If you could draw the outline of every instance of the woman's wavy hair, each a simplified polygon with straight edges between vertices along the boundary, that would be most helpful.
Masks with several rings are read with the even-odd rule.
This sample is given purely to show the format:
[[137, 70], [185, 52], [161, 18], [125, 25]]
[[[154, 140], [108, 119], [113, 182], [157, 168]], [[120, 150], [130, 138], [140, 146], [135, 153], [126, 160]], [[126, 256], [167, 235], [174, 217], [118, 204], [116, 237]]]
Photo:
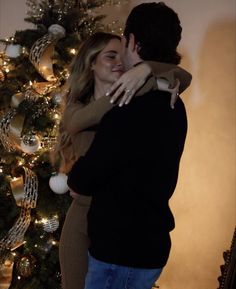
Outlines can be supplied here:
[[[61, 107], [62, 111], [62, 117], [57, 141], [53, 151], [51, 152], [50, 157], [51, 162], [54, 167], [60, 164], [60, 171], [67, 172], [67, 168], [68, 164], [66, 156], [66, 147], [71, 146], [70, 139], [70, 135], [64, 128], [63, 121], [64, 123], [64, 111], [68, 105], [79, 102], [83, 105], [89, 103], [94, 93], [94, 74], [91, 68], [92, 64], [96, 59], [98, 55], [106, 46], [110, 40], [115, 39], [121, 39], [119, 36], [108, 33], [102, 32], [96, 32], [82, 44], [77, 55], [75, 56], [70, 69], [70, 75], [63, 89], [66, 92], [63, 97], [63, 102]], [[71, 159], [76, 160], [77, 154], [71, 149]], [[59, 164], [56, 163], [59, 161]]]
[[118, 36], [113, 34], [102, 32], [96, 32], [82, 44], [77, 55], [75, 57], [72, 63], [70, 71], [70, 75], [66, 83], [66, 89], [68, 92], [65, 101], [65, 105], [79, 101], [80, 103], [86, 104], [90, 101], [92, 96], [94, 92], [94, 75], [91, 69], [92, 64], [96, 59], [98, 55], [112, 39], [122, 39]]

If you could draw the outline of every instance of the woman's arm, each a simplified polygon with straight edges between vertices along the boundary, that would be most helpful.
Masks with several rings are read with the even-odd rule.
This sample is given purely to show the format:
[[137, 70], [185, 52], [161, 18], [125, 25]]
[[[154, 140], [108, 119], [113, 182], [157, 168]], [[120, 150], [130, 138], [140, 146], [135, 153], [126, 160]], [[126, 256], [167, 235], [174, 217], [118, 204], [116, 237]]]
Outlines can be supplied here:
[[169, 89], [177, 88], [176, 87], [177, 84], [178, 92], [182, 92], [190, 85], [192, 77], [190, 73], [183, 69], [173, 64], [162, 63], [158, 62], [150, 61], [145, 61], [132, 68], [121, 76], [112, 86], [108, 93], [111, 97], [111, 101], [115, 102], [119, 99], [119, 105], [128, 104], [134, 95], [142, 95], [152, 90], [158, 90], [158, 80], [164, 79], [168, 81], [169, 85]]
[[[171, 106], [175, 102], [176, 96], [175, 90], [176, 88], [181, 92], [189, 86], [192, 78], [190, 73], [176, 65], [163, 63], [150, 61], [145, 61], [144, 63], [133, 68], [124, 74], [121, 78], [120, 86], [112, 97], [114, 103], [114, 96], [121, 94], [125, 91], [125, 86], [129, 85], [130, 89], [128, 90], [133, 92], [128, 97], [129, 102], [135, 93], [139, 96], [144, 94], [151, 90], [157, 90], [162, 78], [167, 80], [171, 87], [174, 87], [172, 90], [174, 91]], [[63, 125], [65, 129], [69, 134], [73, 135], [90, 127], [99, 123], [104, 114], [111, 109], [114, 105], [110, 102], [111, 98], [109, 92], [106, 95], [99, 99], [91, 102], [85, 106], [81, 106], [81, 104], [70, 104], [65, 108], [63, 118]], [[177, 79], [179, 79], [180, 85], [175, 85]], [[171, 88], [168, 90], [167, 84], [165, 89], [171, 93]], [[122, 99], [117, 103], [122, 105]], [[120, 81], [119, 79], [116, 83]]]
[[178, 79], [180, 83], [179, 90], [180, 94], [181, 93], [190, 85], [192, 79], [192, 75], [184, 69], [178, 66], [173, 64], [157, 62], [153, 61], [143, 61], [150, 66], [152, 74], [155, 78], [162, 78], [166, 79], [169, 83], [172, 88], [175, 84], [176, 79]]
[[63, 121], [62, 119], [64, 129], [70, 134], [73, 135], [75, 134], [99, 123], [104, 114], [112, 108], [113, 106], [110, 102], [110, 98], [109, 96], [105, 96], [84, 106], [81, 106], [81, 104], [74, 103], [66, 106], [63, 116]]

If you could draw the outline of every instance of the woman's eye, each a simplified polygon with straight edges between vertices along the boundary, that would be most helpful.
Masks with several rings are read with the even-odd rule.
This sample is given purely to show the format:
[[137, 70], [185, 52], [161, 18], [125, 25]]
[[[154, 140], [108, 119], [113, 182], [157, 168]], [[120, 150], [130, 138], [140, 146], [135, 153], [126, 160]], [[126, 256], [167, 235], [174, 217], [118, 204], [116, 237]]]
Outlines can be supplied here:
[[116, 55], [107, 55], [107, 58], [111, 59], [115, 59], [116, 57]]

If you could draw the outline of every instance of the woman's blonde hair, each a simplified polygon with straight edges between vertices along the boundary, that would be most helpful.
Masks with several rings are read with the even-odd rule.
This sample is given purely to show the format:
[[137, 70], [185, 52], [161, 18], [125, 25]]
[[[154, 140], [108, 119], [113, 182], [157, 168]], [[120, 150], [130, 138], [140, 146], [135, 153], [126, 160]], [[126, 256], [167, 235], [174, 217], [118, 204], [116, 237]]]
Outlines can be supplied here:
[[94, 92], [94, 75], [91, 67], [93, 63], [96, 59], [98, 55], [106, 46], [110, 40], [115, 39], [121, 40], [119, 36], [108, 33], [102, 32], [98, 32], [94, 34], [82, 44], [77, 56], [73, 60], [70, 71], [70, 75], [65, 85], [64, 90], [68, 92], [64, 96], [64, 100], [61, 108], [62, 110], [62, 116], [61, 123], [57, 140], [56, 144], [53, 151], [51, 152], [50, 157], [52, 165], [55, 166], [58, 160], [60, 160], [60, 172], [67, 172], [72, 163], [77, 159], [79, 152], [73, 151], [71, 135], [67, 132], [64, 128], [63, 122], [65, 121], [63, 112], [68, 105], [78, 102], [84, 105], [90, 102], [92, 96]]
[[97, 32], [84, 42], [81, 47], [77, 55], [74, 59], [71, 66], [70, 75], [67, 81], [66, 86], [68, 93], [65, 100], [65, 105], [71, 103], [78, 101], [85, 104], [89, 102], [94, 92], [94, 76], [93, 72], [91, 68], [92, 64], [96, 59], [99, 53], [103, 50], [110, 40], [115, 39], [121, 40], [119, 36], [108, 33], [102, 32]]

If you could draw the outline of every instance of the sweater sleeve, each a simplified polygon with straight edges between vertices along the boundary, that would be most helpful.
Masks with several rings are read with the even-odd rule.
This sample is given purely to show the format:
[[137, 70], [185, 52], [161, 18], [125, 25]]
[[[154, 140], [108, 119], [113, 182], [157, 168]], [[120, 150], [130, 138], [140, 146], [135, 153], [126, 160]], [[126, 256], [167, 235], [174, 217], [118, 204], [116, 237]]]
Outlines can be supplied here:
[[81, 106], [81, 104], [71, 104], [66, 107], [64, 112], [63, 119], [63, 124], [64, 128], [69, 134], [74, 135], [86, 129], [99, 123], [104, 114], [110, 110], [114, 105], [110, 103], [110, 97], [108, 96], [104, 96], [99, 99], [95, 101], [93, 101], [88, 104], [84, 106]]
[[[179, 79], [180, 83], [180, 87], [179, 89], [181, 94], [190, 84], [192, 79], [192, 75], [187, 71], [179, 66], [173, 64], [150, 61], [144, 61], [151, 67], [152, 73], [152, 75], [156, 78], [163, 78], [167, 79], [170, 84], [170, 85], [174, 85], [176, 79]], [[145, 87], [146, 86], [142, 87], [145, 88]]]

